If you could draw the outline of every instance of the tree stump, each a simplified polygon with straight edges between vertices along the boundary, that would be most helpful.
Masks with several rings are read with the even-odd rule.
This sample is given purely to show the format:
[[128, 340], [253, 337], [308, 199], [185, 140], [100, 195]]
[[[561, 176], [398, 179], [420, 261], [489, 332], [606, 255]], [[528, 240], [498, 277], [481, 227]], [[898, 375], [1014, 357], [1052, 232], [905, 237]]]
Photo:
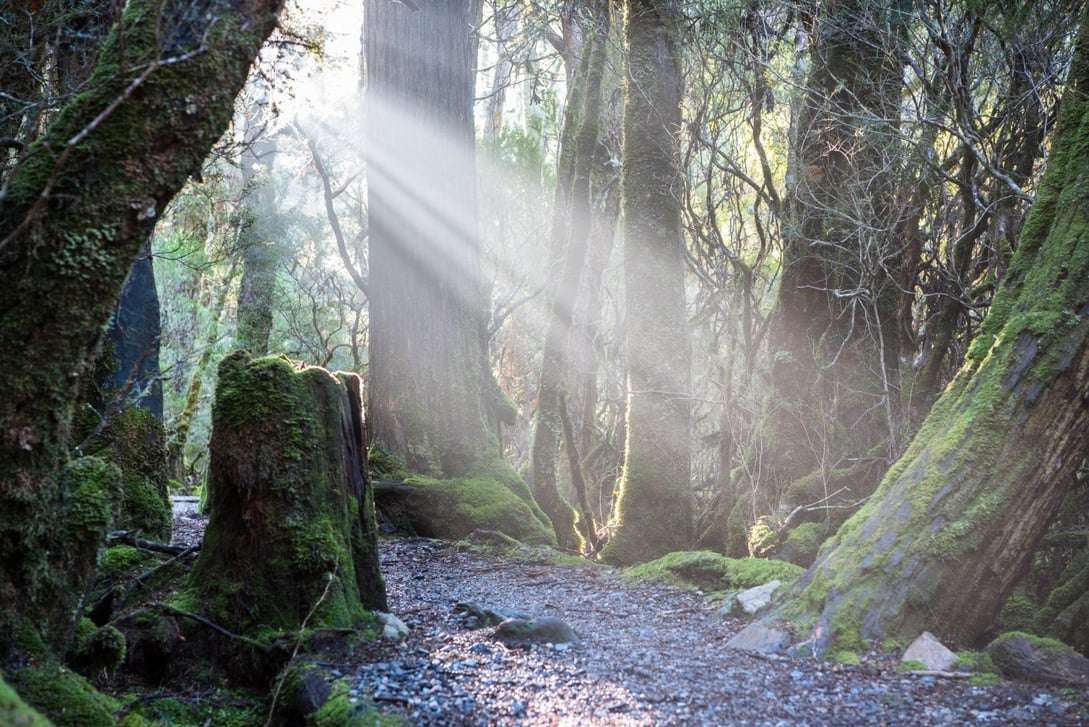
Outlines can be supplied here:
[[372, 494], [364, 459], [364, 429], [358, 376], [332, 373], [318, 367], [296, 370], [285, 358], [256, 358], [238, 351], [221, 362], [214, 407], [208, 488], [210, 517], [199, 559], [189, 580], [189, 595], [197, 599], [192, 607], [220, 626], [242, 634], [309, 628], [361, 626], [367, 609], [386, 610], [385, 590], [378, 566]]

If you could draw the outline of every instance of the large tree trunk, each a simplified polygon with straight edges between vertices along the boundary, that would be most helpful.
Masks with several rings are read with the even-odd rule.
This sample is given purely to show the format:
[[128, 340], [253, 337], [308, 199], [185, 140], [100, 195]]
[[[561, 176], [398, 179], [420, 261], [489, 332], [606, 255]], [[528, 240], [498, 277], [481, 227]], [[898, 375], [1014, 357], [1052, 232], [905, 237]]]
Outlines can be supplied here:
[[628, 563], [650, 560], [671, 551], [688, 548], [694, 538], [690, 487], [689, 352], [684, 291], [684, 244], [681, 229], [680, 190], [681, 180], [677, 147], [681, 118], [682, 83], [676, 38], [681, 10], [676, 0], [628, 0], [625, 32], [628, 54], [628, 71], [625, 91], [622, 196], [624, 226], [627, 374], [627, 432], [625, 461], [616, 508], [617, 531], [600, 555], [609, 562]]
[[72, 547], [64, 524], [74, 513], [70, 482], [60, 476], [68, 458], [73, 403], [125, 280], [162, 210], [194, 171], [230, 121], [233, 99], [245, 80], [252, 60], [277, 21], [278, 0], [238, 0], [228, 3], [132, 0], [101, 50], [91, 78], [11, 171], [0, 213], [0, 360], [4, 375], [0, 390], [0, 571], [0, 663], [7, 663], [39, 637], [56, 652], [64, 649], [77, 613], [83, 578], [93, 575], [93, 552]]
[[893, 202], [894, 173], [899, 167], [900, 143], [897, 130], [902, 75], [896, 42], [903, 21], [895, 3], [883, 5], [853, 0], [827, 0], [818, 4], [811, 34], [812, 61], [792, 135], [782, 274], [767, 334], [772, 364], [768, 422], [764, 429], [764, 484], [772, 487], [769, 497], [791, 507], [827, 498], [829, 477], [834, 473], [850, 502], [870, 492], [898, 451], [900, 330], [896, 327], [902, 291], [897, 277], [904, 243], [898, 235]]
[[486, 424], [485, 385], [488, 377], [484, 296], [480, 270], [474, 151], [473, 107], [476, 53], [473, 29], [478, 23], [480, 0], [453, 0], [415, 8], [386, 0], [368, 0], [365, 7], [364, 44], [366, 67], [369, 222], [369, 283], [370, 329], [368, 406], [373, 444], [404, 459], [410, 471], [449, 478], [467, 474], [498, 454], [498, 443]]
[[863, 640], [912, 639], [924, 628], [969, 645], [980, 637], [1028, 566], [1039, 539], [1061, 503], [1089, 449], [1089, 269], [1089, 96], [1089, 58], [1086, 54], [1087, 28], [1083, 25], [1049, 165], [1008, 274], [960, 373], [937, 403], [903, 458], [892, 468], [868, 504], [842, 527], [815, 564], [764, 618], [733, 639], [734, 647], [768, 649], [784, 648], [793, 639], [785, 632], [787, 622], [804, 647], [815, 652], [861, 648]]
[[200, 557], [190, 577], [189, 588], [209, 619], [237, 633], [254, 634], [259, 630], [359, 626], [365, 608], [386, 610], [386, 593], [378, 568], [373, 496], [366, 469], [359, 378], [353, 375], [335, 376], [318, 367], [295, 371], [283, 357], [252, 358], [245, 351], [230, 355], [220, 364], [213, 418], [209, 480], [210, 517]]

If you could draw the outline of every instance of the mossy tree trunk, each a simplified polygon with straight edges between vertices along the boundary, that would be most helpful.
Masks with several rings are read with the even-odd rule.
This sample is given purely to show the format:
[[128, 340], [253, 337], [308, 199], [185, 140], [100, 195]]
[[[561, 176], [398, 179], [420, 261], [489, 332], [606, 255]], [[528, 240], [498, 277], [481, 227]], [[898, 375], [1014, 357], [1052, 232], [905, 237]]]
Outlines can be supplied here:
[[902, 150], [897, 128], [903, 69], [897, 46], [904, 21], [900, 3], [870, 3], [859, 0], [828, 0], [816, 4], [810, 26], [811, 64], [792, 131], [781, 280], [767, 335], [772, 367], [761, 482], [752, 485], [766, 488], [773, 503], [783, 492], [789, 507], [820, 501], [830, 494], [827, 487], [790, 487], [817, 471], [822, 477], [807, 477], [810, 483], [827, 483], [827, 475], [838, 468], [840, 481], [849, 466], [853, 469], [844, 501], [855, 501], [872, 490], [899, 449], [900, 392], [898, 367], [901, 337], [897, 323], [902, 295], [899, 276], [905, 242], [899, 234], [894, 185]]
[[743, 646], [762, 629], [773, 629], [772, 643], [800, 642], [815, 652], [861, 648], [863, 640], [911, 640], [925, 629], [969, 645], [983, 634], [1026, 569], [1040, 538], [1069, 489], [1089, 450], [1089, 285], [1089, 95], [1089, 56], [1085, 55], [1088, 27], [1083, 24], [1048, 167], [1006, 278], [960, 372], [937, 403], [903, 457], [891, 469], [870, 501], [826, 544], [815, 564], [765, 617], [734, 639], [734, 646]]
[[630, 0], [626, 4], [625, 37], [628, 61], [624, 100], [622, 202], [624, 225], [624, 279], [627, 316], [626, 339], [627, 422], [624, 466], [616, 506], [616, 531], [600, 555], [609, 562], [628, 563], [650, 560], [671, 551], [686, 549], [694, 539], [690, 487], [689, 352], [684, 290], [684, 244], [681, 228], [681, 179], [677, 146], [681, 123], [680, 106], [683, 88], [676, 38], [681, 9], [676, 0]]
[[386, 594], [378, 566], [373, 496], [366, 470], [359, 378], [351, 374], [337, 377], [318, 367], [296, 370], [281, 357], [253, 358], [246, 352], [236, 352], [220, 364], [214, 409], [208, 489], [211, 514], [199, 559], [190, 578], [188, 590], [195, 599], [194, 607], [213, 621], [237, 633], [254, 635], [262, 630], [332, 627], [351, 627], [361, 625], [365, 608], [386, 610]]
[[[535, 497], [552, 522], [559, 546], [570, 549], [578, 549], [580, 536], [576, 531], [575, 511], [560, 493], [557, 474], [559, 448], [563, 437], [561, 404], [570, 376], [570, 368], [574, 310], [585, 266], [591, 231], [591, 182], [592, 166], [597, 154], [603, 78], [608, 42], [609, 12], [606, 4], [598, 3], [590, 9], [594, 32], [583, 49], [585, 58], [572, 82], [582, 87], [579, 93], [572, 92], [569, 103], [579, 108], [568, 108], [561, 144], [570, 149], [559, 158], [571, 162], [559, 170], [553, 217], [553, 244], [560, 252], [557, 266], [560, 272], [550, 293], [531, 449], [532, 486]], [[579, 522], [584, 539], [592, 539], [593, 522], [584, 522]]]
[[[85, 86], [26, 151], [9, 174], [0, 214], [0, 364], [5, 372], [0, 388], [0, 545], [5, 556], [0, 566], [0, 664], [19, 659], [20, 650], [41, 640], [56, 653], [64, 650], [76, 616], [85, 578], [93, 575], [94, 549], [78, 547], [68, 535], [74, 506], [73, 481], [61, 476], [69, 456], [73, 407], [125, 280], [162, 210], [194, 171], [230, 121], [233, 101], [261, 44], [274, 27], [280, 3], [275, 0], [240, 0], [230, 3], [131, 0], [105, 42]], [[108, 524], [92, 517], [83, 523], [101, 530]]]
[[370, 327], [368, 407], [373, 444], [404, 459], [410, 471], [438, 477], [466, 476], [499, 454], [498, 441], [488, 427], [484, 392], [490, 391], [477, 213], [473, 111], [476, 52], [474, 33], [480, 11], [480, 0], [455, 0], [415, 7], [386, 0], [370, 0], [365, 4], [364, 45], [366, 67], [369, 230], [369, 285]]

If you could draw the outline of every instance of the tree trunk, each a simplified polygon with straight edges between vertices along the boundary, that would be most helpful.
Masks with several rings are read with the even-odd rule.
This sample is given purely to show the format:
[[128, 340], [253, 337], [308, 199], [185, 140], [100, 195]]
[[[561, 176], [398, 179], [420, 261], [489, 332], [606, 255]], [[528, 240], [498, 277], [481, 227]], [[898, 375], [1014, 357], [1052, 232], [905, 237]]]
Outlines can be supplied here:
[[900, 448], [899, 330], [897, 325], [901, 296], [899, 278], [904, 242], [899, 237], [894, 201], [894, 174], [902, 151], [897, 127], [902, 79], [899, 38], [904, 23], [898, 1], [882, 5], [853, 0], [827, 0], [818, 4], [811, 34], [812, 58], [801, 105], [792, 133], [782, 270], [777, 299], [768, 330], [771, 376], [762, 473], [768, 498], [792, 507], [828, 498], [827, 477], [833, 470], [853, 467], [845, 500], [856, 501], [872, 490]]
[[369, 411], [373, 444], [404, 459], [410, 471], [433, 476], [463, 476], [499, 454], [497, 438], [487, 429], [484, 399], [488, 378], [485, 315], [476, 212], [473, 110], [476, 48], [473, 32], [480, 10], [480, 0], [459, 0], [428, 5], [419, 10], [387, 0], [368, 0], [365, 7], [365, 37], [369, 216], [370, 314]]
[[[532, 442], [532, 484], [535, 497], [552, 522], [560, 547], [571, 549], [579, 549], [579, 539], [575, 527], [575, 511], [560, 493], [557, 479], [557, 461], [563, 433], [560, 409], [569, 376], [571, 339], [575, 304], [585, 265], [590, 234], [592, 163], [596, 155], [601, 105], [601, 91], [607, 48], [609, 15], [607, 6], [599, 5], [594, 9], [595, 32], [584, 52], [588, 53], [588, 61], [573, 80], [584, 87], [582, 92], [571, 96], [581, 101], [582, 108], [574, 112], [575, 123], [565, 124], [564, 145], [573, 147], [569, 182], [558, 177], [554, 217], [553, 244], [564, 251], [560, 264], [561, 272], [550, 295]], [[593, 529], [592, 522], [584, 526]], [[569, 186], [567, 195], [562, 191]]]
[[233, 632], [252, 635], [259, 629], [286, 629], [358, 626], [365, 608], [386, 610], [386, 593], [379, 573], [372, 490], [366, 474], [359, 379], [353, 375], [335, 376], [317, 367], [295, 371], [283, 357], [255, 358], [238, 351], [220, 364], [214, 409], [209, 482], [210, 517], [199, 559], [187, 585], [206, 617]]
[[167, 543], [171, 538], [172, 516], [167, 487], [168, 477], [163, 410], [162, 373], [159, 366], [161, 324], [159, 303], [149, 243], [134, 266], [125, 284], [116, 310], [106, 331], [104, 344], [94, 366], [94, 387], [76, 417], [75, 430], [76, 449], [79, 454], [100, 456], [118, 466], [122, 474], [118, 517], [113, 526]]
[[625, 460], [616, 508], [617, 530], [600, 555], [606, 561], [624, 564], [648, 560], [691, 545], [693, 533], [690, 485], [689, 354], [684, 289], [684, 244], [681, 229], [680, 190], [681, 180], [677, 147], [681, 121], [682, 83], [676, 38], [681, 10], [676, 0], [628, 0], [625, 36], [628, 53], [628, 69], [625, 92], [622, 197], [624, 232], [627, 372], [627, 427]]
[[10, 175], [0, 215], [0, 364], [5, 372], [0, 390], [0, 538], [5, 556], [0, 566], [0, 664], [7, 663], [39, 637], [56, 652], [64, 651], [78, 610], [83, 578], [94, 575], [93, 552], [88, 566], [65, 539], [66, 523], [74, 516], [70, 481], [61, 477], [70, 445], [72, 407], [125, 280], [162, 210], [195, 170], [229, 123], [234, 99], [261, 44], [274, 27], [280, 3], [275, 0], [239, 0], [225, 9], [221, 3], [131, 0], [100, 52], [95, 70], [83, 88], [20, 159]]
[[1034, 550], [1089, 451], [1089, 245], [1089, 96], [1088, 27], [1083, 20], [1078, 50], [1071, 72], [1048, 168], [1003, 285], [962, 369], [938, 402], [904, 456], [893, 467], [867, 505], [840, 529], [816, 562], [765, 618], [746, 629], [730, 643], [737, 648], [782, 649], [791, 639], [783, 629], [788, 622], [804, 648], [816, 652], [863, 648], [863, 641], [911, 640], [925, 629], [969, 645], [982, 635], [1030, 563]]

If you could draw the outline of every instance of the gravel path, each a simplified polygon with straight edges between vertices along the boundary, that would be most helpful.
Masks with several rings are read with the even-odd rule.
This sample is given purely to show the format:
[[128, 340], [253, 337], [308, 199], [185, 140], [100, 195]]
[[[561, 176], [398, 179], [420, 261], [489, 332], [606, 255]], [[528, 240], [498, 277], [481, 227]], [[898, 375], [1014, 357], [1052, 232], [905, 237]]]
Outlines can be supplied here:
[[[381, 557], [392, 610], [412, 628], [403, 643], [382, 645], [354, 670], [360, 695], [370, 695], [385, 712], [402, 714], [423, 725], [1089, 725], [1085, 710], [1060, 691], [1011, 682], [992, 687], [974, 687], [960, 680], [900, 675], [888, 661], [876, 656], [856, 668], [810, 660], [763, 659], [723, 649], [742, 622], [722, 618], [697, 594], [656, 584], [624, 582], [610, 569], [499, 560], [476, 553], [460, 552], [447, 542], [401, 538], [381, 543]], [[495, 640], [492, 628], [471, 628], [473, 621], [455, 608], [459, 602], [472, 602], [497, 610], [520, 612], [533, 617], [556, 616], [570, 624], [582, 640], [577, 646], [537, 645], [513, 648]]]

